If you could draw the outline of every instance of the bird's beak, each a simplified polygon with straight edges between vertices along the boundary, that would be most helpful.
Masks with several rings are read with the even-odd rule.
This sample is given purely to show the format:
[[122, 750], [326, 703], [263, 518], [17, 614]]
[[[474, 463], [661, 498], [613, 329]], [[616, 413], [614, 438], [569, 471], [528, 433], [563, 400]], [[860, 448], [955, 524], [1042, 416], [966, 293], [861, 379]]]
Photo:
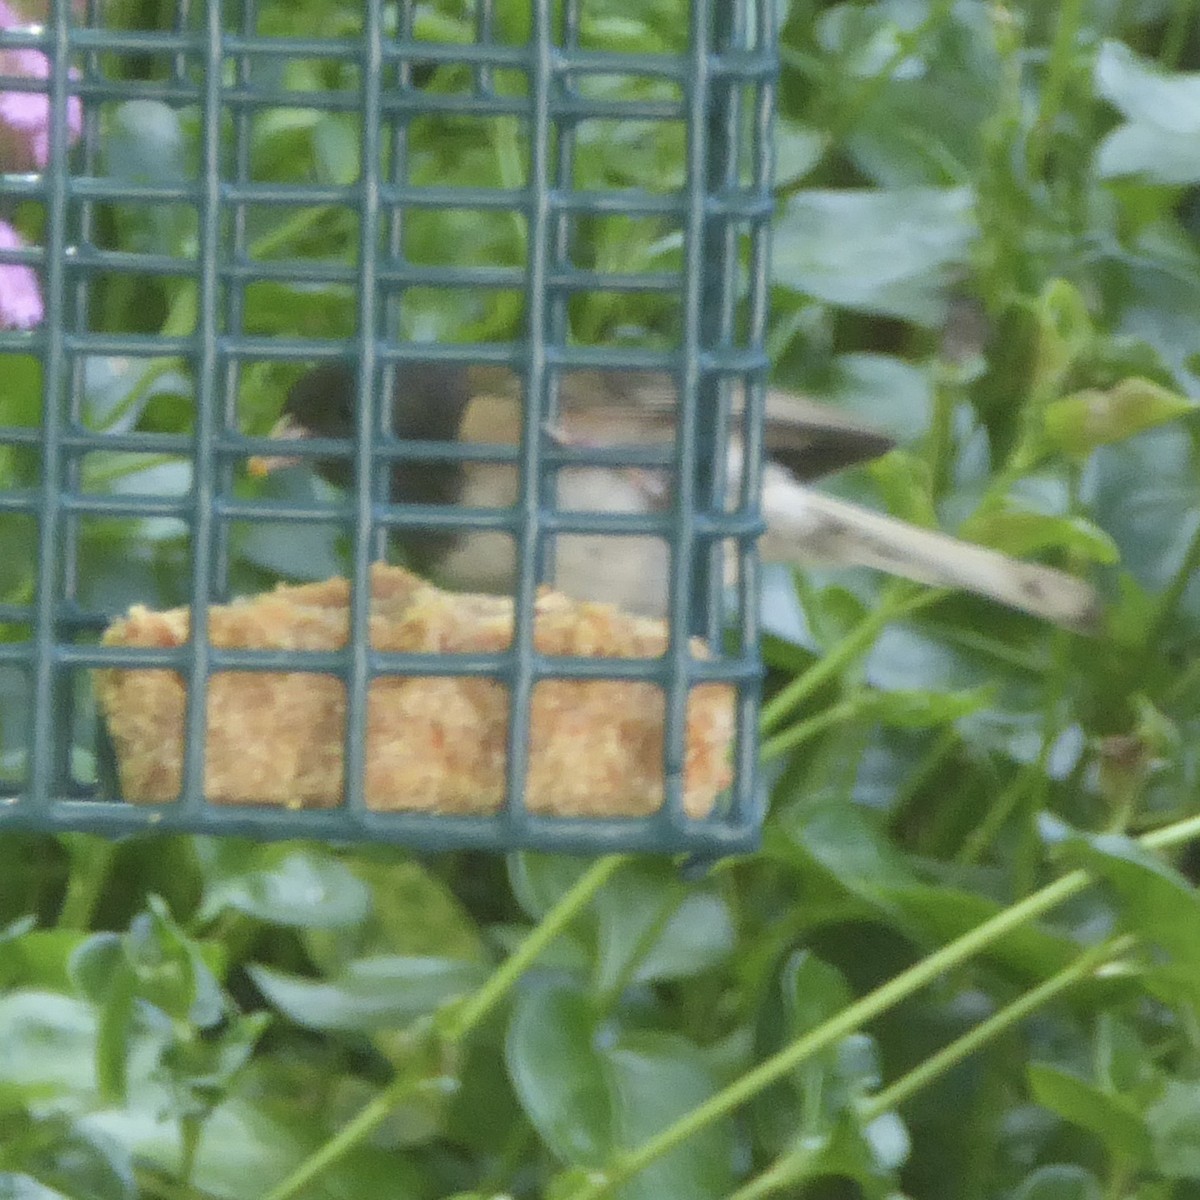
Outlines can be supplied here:
[[[255, 455], [248, 460], [247, 469], [250, 475], [255, 478], [262, 478], [277, 470], [302, 464], [303, 459], [299, 456], [277, 455]], [[310, 437], [310, 431], [285, 413], [276, 423], [268, 435], [273, 440], [295, 440]]]

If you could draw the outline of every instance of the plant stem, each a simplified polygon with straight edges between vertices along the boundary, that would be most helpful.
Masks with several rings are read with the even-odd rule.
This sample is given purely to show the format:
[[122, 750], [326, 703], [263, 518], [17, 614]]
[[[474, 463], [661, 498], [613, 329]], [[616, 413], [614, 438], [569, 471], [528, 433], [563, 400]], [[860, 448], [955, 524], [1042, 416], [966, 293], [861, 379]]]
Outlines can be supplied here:
[[785, 687], [763, 706], [760, 728], [764, 734], [778, 726], [789, 713], [798, 707], [859, 655], [871, 646], [887, 624], [927, 606], [942, 596], [941, 591], [922, 591], [914, 594], [911, 584], [900, 584], [887, 591], [878, 606], [806, 671]]
[[395, 1079], [331, 1138], [324, 1143], [297, 1168], [282, 1184], [267, 1195], [264, 1200], [287, 1200], [298, 1193], [348, 1152], [367, 1138], [387, 1117], [393, 1109], [420, 1087], [423, 1081], [419, 1075], [404, 1074]]
[[[601, 1200], [657, 1159], [672, 1151], [704, 1127], [724, 1117], [807, 1060], [842, 1039], [934, 981], [937, 977], [969, 960], [1008, 933], [1036, 919], [1085, 890], [1093, 881], [1084, 870], [1074, 870], [1006, 909], [931, 954], [782, 1049], [691, 1112], [615, 1162], [611, 1169], [568, 1195], [562, 1200]], [[1137, 840], [1146, 849], [1159, 849], [1200, 837], [1200, 815], [1157, 829]]]
[[1159, 63], [1167, 69], [1177, 68], [1187, 46], [1189, 37], [1193, 28], [1195, 0], [1176, 0], [1169, 16], [1159, 55]]
[[543, 952], [589, 903], [596, 893], [628, 859], [626, 855], [608, 855], [596, 861], [565, 894], [522, 943], [471, 998], [457, 1010], [442, 1027], [443, 1036], [450, 1042], [460, 1041], [477, 1026], [506, 995]]
[[704, 1127], [724, 1117], [808, 1059], [837, 1042], [924, 987], [951, 968], [960, 965], [1003, 936], [1085, 890], [1091, 879], [1082, 869], [1071, 872], [995, 916], [915, 964], [782, 1049], [686, 1115], [620, 1159], [602, 1177], [569, 1194], [564, 1200], [595, 1200], [612, 1195], [613, 1191], [654, 1161], [673, 1150]]
[[1027, 161], [1030, 175], [1034, 179], [1041, 178], [1053, 125], [1062, 107], [1071, 68], [1072, 55], [1077, 42], [1082, 22], [1085, 0], [1062, 0], [1042, 92], [1038, 115], [1030, 135]]
[[107, 882], [109, 869], [116, 851], [116, 843], [80, 834], [69, 834], [62, 839], [69, 847], [71, 867], [66, 890], [56, 923], [58, 928], [83, 931], [89, 929], [96, 904]]
[[[1135, 937], [1125, 935], [1112, 939], [1084, 953], [1068, 966], [1001, 1009], [927, 1059], [888, 1087], [863, 1101], [858, 1107], [858, 1118], [864, 1126], [894, 1108], [1054, 998], [1090, 976], [1101, 966], [1124, 953], [1136, 943]], [[802, 1149], [782, 1156], [769, 1167], [730, 1195], [728, 1200], [759, 1200], [790, 1185], [803, 1175], [805, 1163], [812, 1153]]]
[[767, 762], [811, 739], [833, 726], [852, 719], [871, 704], [870, 694], [861, 689], [849, 698], [791, 727], [762, 743], [759, 754], [763, 762]]
[[[597, 860], [561, 898], [512, 955], [502, 963], [483, 986], [439, 1026], [442, 1039], [448, 1045], [456, 1044], [467, 1037], [508, 993], [539, 956], [593, 898], [595, 894], [628, 859], [623, 855], [610, 855]], [[290, 1200], [314, 1179], [369, 1136], [401, 1102], [426, 1082], [420, 1075], [405, 1074], [396, 1078], [335, 1135], [319, 1147], [278, 1187], [269, 1193], [264, 1200]]]
[[1123, 935], [1108, 940], [1081, 955], [1072, 963], [999, 1010], [928, 1058], [892, 1084], [864, 1101], [859, 1108], [860, 1119], [866, 1123], [897, 1107], [927, 1085], [1055, 997], [1092, 975], [1101, 966], [1125, 953], [1137, 943], [1133, 935]]

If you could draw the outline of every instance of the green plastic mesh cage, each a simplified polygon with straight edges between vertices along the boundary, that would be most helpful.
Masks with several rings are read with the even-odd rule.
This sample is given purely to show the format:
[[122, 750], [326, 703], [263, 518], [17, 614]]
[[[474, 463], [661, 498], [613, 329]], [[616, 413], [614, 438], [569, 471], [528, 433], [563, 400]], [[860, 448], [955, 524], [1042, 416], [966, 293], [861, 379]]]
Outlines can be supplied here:
[[[430, 850], [460, 846], [724, 853], [752, 846], [762, 823], [756, 736], [759, 677], [756, 563], [775, 43], [768, 0], [674, 0], [654, 5], [661, 44], [630, 46], [619, 5], [582, 0], [488, 0], [324, 6], [256, 0], [153, 3], [52, 0], [47, 10], [0, 10], [0, 825], [119, 834], [148, 830], [395, 841]], [[369, 687], [380, 676], [484, 676], [508, 690], [504, 802], [495, 813], [375, 812], [363, 796]], [[335, 674], [345, 685], [344, 788], [330, 808], [213, 804], [204, 791], [208, 680], [226, 671]], [[524, 802], [533, 693], [545, 679], [640, 679], [663, 689], [662, 804], [648, 815], [589, 819], [534, 814]], [[370, 564], [388, 552], [390, 531], [413, 523], [451, 532], [473, 523], [512, 537], [518, 566], [510, 649], [478, 655], [389, 654], [368, 644]], [[547, 656], [534, 650], [534, 601], [559, 537], [581, 535], [665, 538], [670, 543], [669, 641], [662, 657], [629, 660]], [[511, 368], [523, 384], [524, 432], [515, 450], [430, 446], [391, 438], [377, 418], [389, 371], [413, 359]], [[96, 669], [173, 671], [186, 687], [181, 788], [169, 803], [135, 804], [124, 800], [92, 685]], [[353, 441], [353, 486], [337, 493], [302, 471], [264, 483], [247, 476], [289, 384], [311, 364], [338, 359], [357, 365], [361, 411]], [[564, 372], [668, 371], [680, 397], [674, 439], [664, 447], [563, 447], [547, 436]], [[210, 644], [206, 608], [238, 595], [327, 573], [351, 579], [348, 643], [336, 651], [234, 650]], [[518, 502], [491, 512], [390, 503], [386, 478], [393, 465], [489, 453], [519, 472]], [[688, 695], [716, 682], [736, 696], [729, 785], [708, 817], [688, 818], [682, 801]], [[556, 503], [556, 473], [588, 462], [668, 472], [672, 502], [654, 516], [561, 510]], [[103, 646], [102, 630], [133, 603], [192, 609], [191, 637], [176, 647]], [[745, 396], [742, 462], [729, 465], [733, 396]], [[708, 640], [707, 657], [692, 652], [692, 635]]]

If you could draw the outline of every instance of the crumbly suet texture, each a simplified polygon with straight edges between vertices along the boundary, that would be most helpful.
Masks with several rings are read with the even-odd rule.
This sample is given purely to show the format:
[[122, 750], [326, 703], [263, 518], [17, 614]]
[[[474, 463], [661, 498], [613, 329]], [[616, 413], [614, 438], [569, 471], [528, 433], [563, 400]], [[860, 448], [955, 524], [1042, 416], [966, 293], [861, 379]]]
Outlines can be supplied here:
[[[506, 686], [489, 678], [380, 676], [368, 688], [364, 790], [367, 807], [378, 811], [496, 812], [504, 799], [509, 703]], [[335, 676], [309, 672], [219, 671], [210, 676], [206, 707], [205, 792], [213, 803], [329, 808], [343, 799], [345, 685]], [[655, 683], [617, 680], [543, 680], [533, 689], [525, 805], [532, 813], [592, 817], [646, 815], [663, 804], [664, 694]], [[116, 753], [123, 796], [127, 801], [161, 803], [176, 799], [181, 788], [186, 679], [171, 669], [111, 669], [96, 671], [96, 692]], [[399, 568], [377, 563], [372, 569], [369, 638], [376, 651], [456, 654], [497, 653], [509, 648], [514, 627], [511, 598], [446, 592]], [[218, 648], [315, 651], [340, 650], [348, 639], [350, 586], [343, 578], [289, 587], [208, 609], [208, 640]], [[644, 659], [661, 656], [667, 648], [666, 622], [625, 613], [609, 605], [577, 602], [545, 589], [536, 600], [533, 642], [541, 655]], [[683, 806], [690, 817], [706, 817], [729, 782], [736, 692], [726, 684], [701, 684], [688, 693]], [[190, 612], [187, 608], [158, 612], [137, 605], [105, 632], [104, 645], [173, 648], [189, 640]], [[693, 654], [709, 657], [704, 644], [693, 639]]]

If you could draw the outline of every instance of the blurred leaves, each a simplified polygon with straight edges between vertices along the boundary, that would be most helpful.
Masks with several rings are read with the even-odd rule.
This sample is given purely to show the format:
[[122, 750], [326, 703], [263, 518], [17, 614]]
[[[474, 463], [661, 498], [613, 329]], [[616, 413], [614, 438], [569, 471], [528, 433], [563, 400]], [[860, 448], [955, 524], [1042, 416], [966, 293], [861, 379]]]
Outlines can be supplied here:
[[219, 843], [212, 848], [210, 861], [214, 870], [200, 910], [200, 919], [209, 920], [228, 908], [269, 923], [319, 929], [358, 924], [368, 913], [369, 890], [349, 869], [328, 853], [297, 851], [280, 853], [272, 849], [251, 851], [246, 868], [225, 873], [221, 868], [246, 857], [245, 847], [238, 845], [228, 849]]
[[975, 232], [970, 191], [964, 189], [911, 189], [888, 191], [824, 191], [813, 189], [796, 193], [776, 216], [776, 243], [772, 265], [775, 283], [850, 310], [905, 319], [930, 327], [945, 320], [948, 310], [948, 286], [966, 263]]
[[1120, 42], [1108, 41], [1102, 47], [1096, 62], [1096, 84], [1098, 93], [1118, 110], [1126, 120], [1107, 135], [1098, 148], [1097, 165], [1102, 175], [1110, 177], [1138, 175], [1157, 183], [1182, 184], [1200, 182], [1200, 73], [1172, 73], [1145, 59]]
[[322, 981], [294, 978], [262, 966], [252, 967], [249, 973], [268, 1001], [294, 1021], [312, 1029], [370, 1031], [383, 1028], [400, 1028], [418, 1016], [432, 1013], [442, 1004], [479, 986], [485, 977], [480, 967], [460, 960], [391, 956], [350, 962], [339, 974]]
[[[600, 1167], [624, 1149], [631, 1149], [708, 1098], [715, 1080], [702, 1055], [680, 1037], [664, 1033], [623, 1031], [618, 1024], [599, 1024], [584, 992], [573, 985], [547, 984], [524, 991], [517, 1001], [506, 1041], [506, 1057], [515, 1088], [526, 1112], [549, 1147], [565, 1161]], [[720, 1123], [696, 1135], [641, 1173], [619, 1193], [628, 1200], [656, 1197], [717, 1197], [727, 1195], [731, 1183], [729, 1127]]]

